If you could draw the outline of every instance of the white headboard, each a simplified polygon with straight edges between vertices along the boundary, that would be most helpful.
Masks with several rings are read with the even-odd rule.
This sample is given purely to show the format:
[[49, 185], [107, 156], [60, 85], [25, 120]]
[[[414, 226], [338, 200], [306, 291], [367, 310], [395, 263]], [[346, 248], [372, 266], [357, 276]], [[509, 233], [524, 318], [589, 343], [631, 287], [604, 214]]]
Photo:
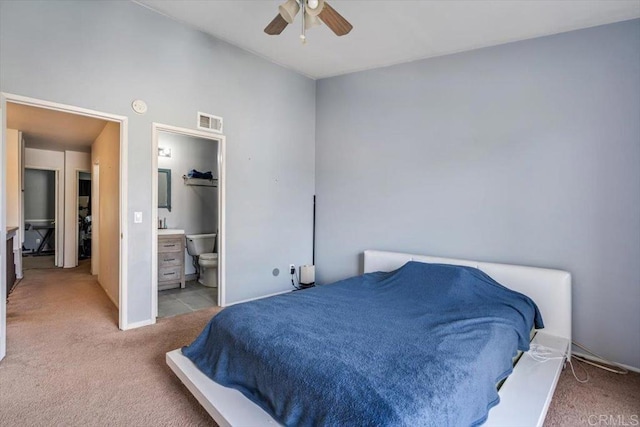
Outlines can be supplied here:
[[536, 303], [541, 313], [545, 325], [544, 332], [571, 340], [571, 303], [571, 276], [568, 272], [557, 270], [532, 267], [445, 258], [394, 252], [368, 250], [364, 251], [364, 273], [379, 271], [392, 271], [411, 261], [459, 265], [474, 267], [479, 269], [504, 286], [528, 296]]

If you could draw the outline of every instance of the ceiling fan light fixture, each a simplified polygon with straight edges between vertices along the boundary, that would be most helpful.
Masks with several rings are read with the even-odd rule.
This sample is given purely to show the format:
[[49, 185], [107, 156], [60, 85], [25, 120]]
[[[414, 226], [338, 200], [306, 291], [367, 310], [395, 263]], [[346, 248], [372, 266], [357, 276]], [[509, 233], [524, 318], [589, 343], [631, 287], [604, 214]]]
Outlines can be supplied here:
[[271, 22], [265, 27], [264, 32], [269, 35], [276, 35], [281, 34], [286, 27], [293, 22], [296, 16], [302, 8], [301, 19], [301, 40], [306, 43], [306, 30], [324, 23], [336, 36], [343, 36], [349, 33], [353, 29], [353, 25], [350, 23], [324, 0], [287, 0], [279, 6], [279, 12]]
[[305, 21], [305, 30], [321, 25], [321, 23], [320, 19], [315, 16], [311, 15], [307, 13]]
[[300, 10], [300, 6], [296, 0], [288, 0], [279, 6], [279, 12], [282, 17], [287, 23], [291, 24], [294, 20], [295, 17]]
[[[324, 7], [324, 0], [308, 0], [307, 2], [307, 6], [306, 11], [307, 15], [312, 16], [314, 17], [319, 15], [322, 11]], [[312, 5], [315, 4], [315, 7]]]

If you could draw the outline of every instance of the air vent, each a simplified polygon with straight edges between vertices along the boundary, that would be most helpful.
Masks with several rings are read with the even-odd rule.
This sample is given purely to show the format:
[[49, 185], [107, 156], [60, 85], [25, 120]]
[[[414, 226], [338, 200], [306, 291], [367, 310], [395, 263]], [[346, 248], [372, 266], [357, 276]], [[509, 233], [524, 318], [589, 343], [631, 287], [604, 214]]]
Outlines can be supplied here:
[[198, 129], [214, 132], [221, 133], [223, 132], [223, 118], [209, 114], [198, 112], [197, 125]]

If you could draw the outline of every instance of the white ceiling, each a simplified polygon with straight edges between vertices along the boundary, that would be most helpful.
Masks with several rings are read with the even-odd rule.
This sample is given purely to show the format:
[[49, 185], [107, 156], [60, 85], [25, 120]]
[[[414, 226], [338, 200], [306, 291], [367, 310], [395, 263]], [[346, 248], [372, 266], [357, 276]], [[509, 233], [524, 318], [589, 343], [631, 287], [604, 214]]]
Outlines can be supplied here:
[[137, 0], [136, 2], [279, 64], [313, 78], [321, 78], [510, 42], [636, 18], [640, 17], [640, 0], [382, 0], [329, 0], [330, 4], [355, 26], [349, 35], [337, 37], [325, 25], [309, 30], [307, 34], [308, 44], [303, 46], [299, 41], [300, 27], [299, 17], [278, 36], [268, 36], [262, 30], [276, 16], [278, 5], [285, 0], [222, 0], [212, 1], [190, 0]]
[[59, 151], [69, 150], [71, 151], [90, 152], [92, 144], [104, 128], [107, 122], [99, 119], [47, 109], [7, 102], [7, 128], [19, 130], [23, 133], [26, 147]]

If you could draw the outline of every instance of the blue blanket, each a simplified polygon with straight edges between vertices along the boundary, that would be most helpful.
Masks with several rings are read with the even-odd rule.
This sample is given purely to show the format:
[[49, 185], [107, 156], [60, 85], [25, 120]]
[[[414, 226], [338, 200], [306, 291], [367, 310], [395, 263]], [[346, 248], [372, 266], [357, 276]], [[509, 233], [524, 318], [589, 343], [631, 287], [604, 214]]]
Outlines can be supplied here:
[[410, 262], [394, 272], [365, 274], [329, 285], [228, 307], [214, 317], [196, 340], [182, 351], [201, 371], [220, 384], [237, 389], [284, 425], [370, 426], [477, 425], [485, 421], [490, 408], [499, 402], [495, 384], [512, 372], [512, 358], [518, 349], [527, 351], [531, 326], [543, 327], [538, 308], [528, 297], [505, 288], [475, 268]]

